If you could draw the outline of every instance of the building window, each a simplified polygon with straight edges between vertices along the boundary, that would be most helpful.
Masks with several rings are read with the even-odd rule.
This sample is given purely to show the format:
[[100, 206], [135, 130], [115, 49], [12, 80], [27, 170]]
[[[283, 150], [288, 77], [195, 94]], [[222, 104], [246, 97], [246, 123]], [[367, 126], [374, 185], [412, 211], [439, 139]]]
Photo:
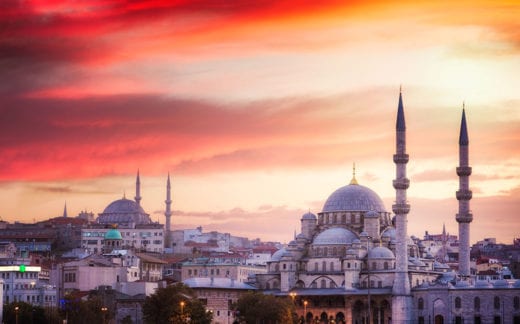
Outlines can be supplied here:
[[330, 262], [330, 271], [334, 271], [334, 263], [332, 262]]
[[372, 269], [376, 270], [377, 268], [377, 263], [376, 262], [372, 262]]
[[326, 288], [326, 281], [327, 280], [323, 279], [321, 281], [321, 288]]
[[474, 307], [475, 311], [479, 311], [480, 309], [480, 299], [479, 297], [475, 297], [474, 302]]
[[462, 317], [460, 316], [456, 316], [455, 319], [455, 324], [462, 324]]
[[495, 296], [494, 299], [494, 307], [496, 310], [500, 309], [500, 298], [497, 296]]
[[520, 307], [520, 298], [517, 296], [515, 296], [513, 300], [513, 306], [515, 310], [518, 310]]
[[418, 324], [425, 324], [425, 321], [423, 316], [420, 316], [418, 319]]
[[461, 299], [460, 297], [456, 297], [455, 300], [455, 307], [456, 309], [460, 309], [461, 307]]
[[324, 271], [325, 273], [326, 269], [326, 261], [323, 261], [322, 264], [322, 271]]
[[388, 262], [385, 261], [384, 264], [384, 270], [388, 270]]
[[499, 316], [495, 316], [494, 319], [494, 324], [501, 324], [501, 317]]
[[418, 308], [419, 310], [423, 310], [424, 308], [424, 302], [423, 298], [419, 298], [418, 301]]

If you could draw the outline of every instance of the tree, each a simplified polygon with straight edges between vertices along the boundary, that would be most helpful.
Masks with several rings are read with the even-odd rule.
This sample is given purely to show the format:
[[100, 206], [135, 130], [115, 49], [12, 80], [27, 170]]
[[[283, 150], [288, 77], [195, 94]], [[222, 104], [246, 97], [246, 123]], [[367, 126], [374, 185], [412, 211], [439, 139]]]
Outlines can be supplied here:
[[34, 306], [28, 303], [22, 302], [14, 302], [4, 306], [3, 315], [4, 323], [16, 323], [16, 319], [18, 316], [18, 323], [26, 323], [43, 324], [49, 322], [45, 315], [45, 311], [44, 308], [38, 306]]
[[189, 322], [195, 324], [211, 324], [212, 316], [211, 312], [206, 312], [205, 308], [201, 301], [197, 299], [192, 289], [182, 283], [178, 283], [164, 288], [157, 289], [155, 293], [147, 297], [143, 305], [143, 317], [146, 323], [185, 323]]
[[261, 323], [269, 324], [282, 323], [297, 323], [298, 319], [294, 309], [294, 305], [288, 298], [280, 298], [270, 295], [266, 295], [256, 292], [249, 292], [238, 299], [238, 301], [232, 306], [237, 315], [238, 323], [254, 324]]

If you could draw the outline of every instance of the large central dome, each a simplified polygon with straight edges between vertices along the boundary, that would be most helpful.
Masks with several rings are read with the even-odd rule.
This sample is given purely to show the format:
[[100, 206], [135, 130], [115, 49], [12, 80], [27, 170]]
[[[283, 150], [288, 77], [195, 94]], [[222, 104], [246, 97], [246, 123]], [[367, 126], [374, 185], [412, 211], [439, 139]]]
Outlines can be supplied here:
[[349, 184], [334, 191], [329, 197], [325, 203], [323, 208], [323, 212], [352, 211], [366, 211], [386, 212], [383, 202], [375, 192], [364, 186], [356, 184]]
[[123, 199], [117, 200], [108, 205], [102, 213], [100, 213], [97, 222], [103, 224], [117, 224], [123, 227], [127, 227], [131, 225], [140, 224], [150, 224], [151, 220], [149, 216], [143, 209], [139, 204], [132, 200], [124, 198]]

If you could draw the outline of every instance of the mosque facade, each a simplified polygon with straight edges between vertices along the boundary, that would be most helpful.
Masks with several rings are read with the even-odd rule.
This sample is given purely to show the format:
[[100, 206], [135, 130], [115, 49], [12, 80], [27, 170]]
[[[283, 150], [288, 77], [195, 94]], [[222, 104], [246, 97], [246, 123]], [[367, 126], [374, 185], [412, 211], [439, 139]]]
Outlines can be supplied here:
[[408, 213], [410, 209], [406, 195], [410, 181], [406, 178], [406, 167], [409, 157], [406, 151], [406, 126], [402, 96], [400, 92], [397, 112], [396, 129], [396, 151], [393, 157], [396, 168], [396, 175], [393, 186], [397, 195], [391, 212], [387, 210], [379, 196], [369, 188], [358, 183], [354, 173], [350, 183], [334, 191], [327, 199], [321, 212], [315, 214], [308, 212], [301, 217], [301, 231], [287, 246], [274, 253], [265, 274], [256, 274], [256, 285], [262, 292], [292, 298], [302, 322], [309, 323], [436, 323], [520, 323], [520, 280], [514, 280], [506, 270], [498, 279], [481, 278], [470, 275], [469, 245], [470, 225], [473, 217], [470, 211], [470, 200], [472, 196], [469, 186], [471, 171], [469, 164], [469, 142], [464, 108], [462, 113], [459, 142], [459, 166], [455, 169], [459, 179], [459, 189], [456, 193], [459, 209], [455, 218], [459, 225], [459, 269], [455, 273], [446, 265], [435, 260], [418, 240], [409, 237], [407, 231]]

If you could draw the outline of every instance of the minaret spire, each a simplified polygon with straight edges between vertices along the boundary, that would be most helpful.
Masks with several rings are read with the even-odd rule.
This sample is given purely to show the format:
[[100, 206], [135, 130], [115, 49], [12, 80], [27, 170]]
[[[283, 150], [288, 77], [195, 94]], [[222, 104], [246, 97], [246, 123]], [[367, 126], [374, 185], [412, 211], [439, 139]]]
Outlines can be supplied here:
[[63, 215], [63, 217], [68, 217], [67, 210], [67, 205], [65, 200]]
[[469, 165], [469, 142], [464, 103], [463, 108], [461, 122], [459, 140], [459, 165], [456, 169], [457, 174], [459, 177], [459, 189], [456, 193], [456, 197], [459, 203], [458, 213], [456, 216], [456, 220], [459, 225], [459, 238], [460, 242], [459, 251], [459, 272], [461, 276], [467, 278], [470, 274], [470, 249], [469, 245], [470, 237], [470, 224], [474, 218], [470, 210], [470, 201], [472, 197], [472, 192], [469, 188], [469, 177], [472, 173], [472, 169]]
[[135, 200], [138, 205], [140, 205], [140, 202], [142, 198], [140, 194], [140, 176], [139, 169], [137, 170], [136, 185], [136, 193]]
[[170, 174], [168, 173], [166, 188], [165, 212], [165, 237], [164, 242], [165, 248], [171, 248], [171, 215], [172, 217], [171, 206], [172, 201], [171, 198], [171, 193]]
[[409, 181], [406, 177], [406, 165], [410, 157], [406, 152], [406, 129], [402, 93], [400, 88], [396, 125], [396, 153], [393, 157], [393, 160], [396, 165], [396, 178], [393, 182], [393, 186], [396, 191], [396, 199], [392, 209], [395, 214], [396, 238], [396, 270], [393, 287], [392, 295], [392, 322], [399, 323], [413, 323], [412, 316], [413, 311], [410, 284], [408, 273], [407, 221], [407, 215], [409, 212], [410, 206], [407, 201], [407, 190], [409, 186]]
[[353, 163], [353, 167], [352, 178], [350, 182], [350, 185], [358, 185], [358, 183], [356, 177], [356, 168], [355, 163]]

